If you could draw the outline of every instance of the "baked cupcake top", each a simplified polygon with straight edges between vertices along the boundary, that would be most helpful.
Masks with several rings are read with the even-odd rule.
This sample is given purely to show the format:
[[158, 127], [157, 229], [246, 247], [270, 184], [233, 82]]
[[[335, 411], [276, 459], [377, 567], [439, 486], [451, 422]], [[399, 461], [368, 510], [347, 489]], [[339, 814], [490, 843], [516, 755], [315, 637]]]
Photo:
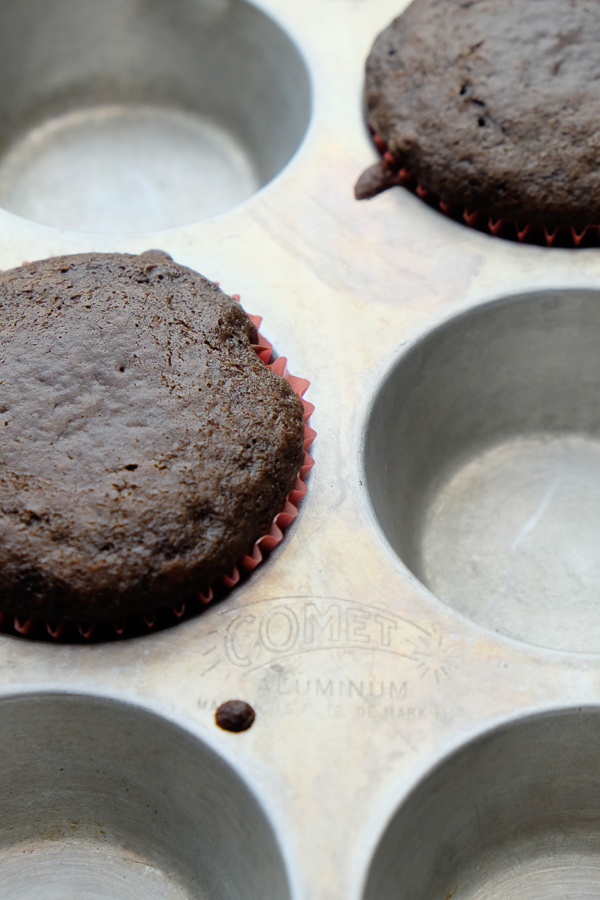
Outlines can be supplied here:
[[[369, 119], [399, 165], [406, 168], [422, 186], [446, 201], [525, 223], [586, 225], [600, 222], [600, 18], [598, 4], [593, 0], [416, 0], [377, 38], [367, 61], [365, 96]], [[380, 178], [379, 190], [389, 186]]]
[[26, 617], [73, 619], [88, 622], [150, 610], [191, 597], [231, 567], [269, 527], [293, 485], [303, 458], [303, 406], [286, 381], [266, 368], [251, 346], [257, 339], [256, 329], [236, 301], [200, 275], [175, 263], [166, 254], [155, 251], [140, 255], [90, 254], [52, 258], [0, 274], [0, 609]]

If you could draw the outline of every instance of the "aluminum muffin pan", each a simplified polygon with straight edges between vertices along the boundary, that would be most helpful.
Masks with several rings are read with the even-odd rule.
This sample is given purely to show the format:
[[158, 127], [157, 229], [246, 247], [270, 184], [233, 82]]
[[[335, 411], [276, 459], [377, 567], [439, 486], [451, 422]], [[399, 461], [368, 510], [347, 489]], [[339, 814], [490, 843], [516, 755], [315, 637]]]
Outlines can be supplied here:
[[[299, 516], [271, 557], [222, 601], [176, 626], [137, 638], [81, 646], [0, 636], [1, 797], [0, 884], [3, 900], [123, 897], [303, 900], [431, 900], [598, 895], [600, 636], [597, 590], [600, 474], [600, 253], [519, 245], [483, 234], [444, 217], [401, 188], [360, 204], [352, 198], [355, 179], [377, 157], [365, 127], [361, 97], [364, 60], [377, 33], [400, 11], [402, 0], [259, 0], [254, 6], [239, 0], [48, 0], [44, 3], [1, 1], [3, 155], [0, 161], [0, 267], [69, 252], [162, 249], [238, 294], [294, 374], [310, 379], [315, 464]], [[229, 698], [248, 701], [257, 719], [245, 733], [231, 734], [215, 726], [215, 708]]]

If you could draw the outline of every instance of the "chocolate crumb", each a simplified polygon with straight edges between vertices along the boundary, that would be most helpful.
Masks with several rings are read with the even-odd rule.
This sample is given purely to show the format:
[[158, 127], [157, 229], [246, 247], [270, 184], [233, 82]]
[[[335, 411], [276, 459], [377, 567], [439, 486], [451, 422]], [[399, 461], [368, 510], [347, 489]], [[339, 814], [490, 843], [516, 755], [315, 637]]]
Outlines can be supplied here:
[[255, 712], [251, 705], [242, 700], [231, 700], [225, 702], [219, 706], [216, 712], [215, 717], [216, 724], [221, 728], [227, 731], [239, 733], [248, 729], [252, 726], [255, 719]]
[[393, 186], [401, 185], [402, 181], [397, 170], [391, 170], [389, 166], [383, 161], [376, 163], [363, 172], [358, 181], [355, 187], [355, 198], [358, 200], [369, 199]]

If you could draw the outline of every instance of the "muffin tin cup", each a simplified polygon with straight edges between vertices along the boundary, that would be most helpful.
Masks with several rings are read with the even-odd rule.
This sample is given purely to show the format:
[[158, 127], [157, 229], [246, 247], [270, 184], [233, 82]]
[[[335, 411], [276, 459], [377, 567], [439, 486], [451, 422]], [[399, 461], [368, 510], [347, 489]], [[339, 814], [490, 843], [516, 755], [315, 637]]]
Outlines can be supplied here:
[[134, 233], [184, 225], [221, 213], [250, 197], [283, 169], [302, 141], [309, 117], [310, 89], [306, 67], [292, 42], [271, 18], [244, 0], [230, 2], [183, 0], [138, 4], [132, 1], [54, 0], [50, 3], [28, 0], [22, 4], [4, 3], [0, 8], [0, 83], [0, 207], [37, 223], [85, 232]]
[[0, 718], [3, 741], [0, 781], [2, 812], [0, 816], [0, 865], [3, 895], [17, 900], [35, 895], [43, 900], [78, 898], [148, 897], [152, 900], [178, 900], [193, 897], [227, 900], [240, 897], [280, 900], [292, 898], [288, 868], [269, 815], [236, 766], [197, 735], [160, 714], [129, 703], [100, 696], [47, 691], [1, 696]]
[[443, 602], [494, 631], [551, 649], [593, 653], [600, 640], [595, 605], [600, 559], [596, 550], [600, 536], [600, 424], [597, 401], [600, 391], [600, 310], [596, 291], [547, 291], [506, 298], [474, 308], [442, 324], [406, 348], [384, 382], [371, 409], [365, 433], [364, 455], [366, 482], [377, 519], [389, 543], [410, 571]]
[[537, 897], [591, 896], [596, 892], [599, 874], [600, 785], [597, 779], [599, 711], [597, 707], [554, 709], [510, 721], [469, 741], [433, 766], [400, 804], [386, 826], [375, 850], [361, 900], [378, 900], [462, 896], [471, 900], [502, 895], [516, 898]]

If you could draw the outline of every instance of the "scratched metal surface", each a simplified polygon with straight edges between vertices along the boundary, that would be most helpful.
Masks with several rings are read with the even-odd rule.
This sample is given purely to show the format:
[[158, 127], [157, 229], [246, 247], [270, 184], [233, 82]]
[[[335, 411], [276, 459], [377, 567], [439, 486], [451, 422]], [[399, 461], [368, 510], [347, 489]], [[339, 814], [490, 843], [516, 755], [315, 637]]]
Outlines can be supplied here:
[[[20, 830], [17, 842], [6, 815], [0, 822], [0, 883], [7, 898], [82, 896], [78, 872], [95, 870], [84, 896], [114, 898], [153, 841], [169, 838], [181, 863], [177, 885], [147, 860], [124, 896], [227, 898], [245, 896], [321, 900], [460, 897], [597, 895], [597, 727], [594, 709], [600, 696], [600, 618], [597, 612], [594, 527], [598, 531], [593, 339], [577, 364], [579, 342], [598, 335], [593, 306], [600, 296], [600, 252], [555, 250], [503, 242], [447, 220], [399, 188], [364, 204], [353, 201], [353, 183], [375, 155], [363, 124], [361, 97], [364, 61], [375, 35], [398, 13], [402, 0], [258, 0], [257, 6], [285, 31], [307, 65], [313, 108], [300, 148], [279, 175], [239, 205], [211, 217], [159, 231], [85, 231], [45, 225], [0, 209], [0, 267], [67, 252], [162, 249], [241, 296], [293, 373], [310, 379], [315, 464], [300, 515], [275, 553], [250, 579], [200, 617], [144, 638], [90, 646], [53, 645], [0, 636], [0, 710], [21, 694], [23, 736], [7, 723], [0, 738], [8, 764], [0, 769], [0, 793], [7, 796], [22, 758], [31, 766], [19, 783], [24, 806], [12, 805]], [[208, 877], [190, 872], [195, 850], [180, 831], [152, 832], [139, 810], [128, 819], [143, 837], [128, 844], [116, 824], [109, 853], [85, 818], [93, 779], [79, 759], [80, 815], [69, 814], [69, 783], [44, 808], [60, 834], [31, 824], [43, 785], [56, 787], [59, 750], [46, 747], [65, 733], [65, 759], [86, 756], [85, 726], [52, 697], [35, 707], [39, 691], [92, 696], [105, 727], [88, 725], [103, 759], [114, 757], [109, 783], [141, 777], [140, 797], [171, 796], [181, 756], [173, 722], [194, 737], [180, 775], [194, 800], [179, 799], [188, 831], [201, 828], [216, 861]], [[562, 359], [570, 390], [558, 403], [552, 438], [527, 420], [548, 400], [544, 381], [548, 359]], [[259, 834], [230, 879], [228, 855], [219, 851], [235, 808]], [[224, 733], [213, 723], [216, 706], [229, 698], [244, 698], [258, 711], [255, 725], [243, 735]], [[199, 790], [194, 753], [211, 783], [227, 783], [210, 768], [226, 760], [246, 787]], [[503, 308], [501, 324], [477, 316], [483, 303], [539, 292], [529, 319], [520, 300]], [[552, 528], [509, 571], [515, 552], [535, 531], [555, 498], [559, 502]], [[577, 538], [570, 567], [551, 578], [546, 570], [574, 529]], [[450, 366], [474, 333], [478, 363], [462, 379]], [[454, 334], [450, 355], [442, 339], [420, 352], [410, 349], [446, 322]], [[424, 397], [411, 366], [416, 357], [427, 360], [430, 392]], [[499, 405], [505, 412], [495, 445], [476, 437], [492, 423]], [[575, 500], [557, 498], [562, 466], [573, 482]], [[264, 834], [263, 817], [272, 823], [283, 857], [282, 864]], [[571, 305], [592, 310], [573, 337]], [[265, 884], [250, 872], [263, 855], [270, 867]], [[149, 763], [155, 738], [169, 764]], [[122, 752], [114, 753], [128, 719], [134, 724]], [[491, 559], [490, 570], [469, 571], [474, 558]], [[551, 318], [553, 330], [547, 346], [535, 344]], [[59, 895], [46, 885], [72, 871]], [[518, 498], [520, 505], [505, 515], [502, 495]], [[447, 410], [462, 432], [437, 424]], [[118, 820], [119, 796], [101, 815]], [[492, 343], [498, 363], [493, 372], [484, 363]], [[413, 412], [396, 428], [405, 399]], [[516, 399], [533, 385], [528, 407]], [[438, 428], [435, 447], [421, 436]], [[526, 323], [533, 345], [518, 340]], [[436, 408], [436, 384], [447, 399]], [[503, 375], [503, 353], [514, 352]]]

